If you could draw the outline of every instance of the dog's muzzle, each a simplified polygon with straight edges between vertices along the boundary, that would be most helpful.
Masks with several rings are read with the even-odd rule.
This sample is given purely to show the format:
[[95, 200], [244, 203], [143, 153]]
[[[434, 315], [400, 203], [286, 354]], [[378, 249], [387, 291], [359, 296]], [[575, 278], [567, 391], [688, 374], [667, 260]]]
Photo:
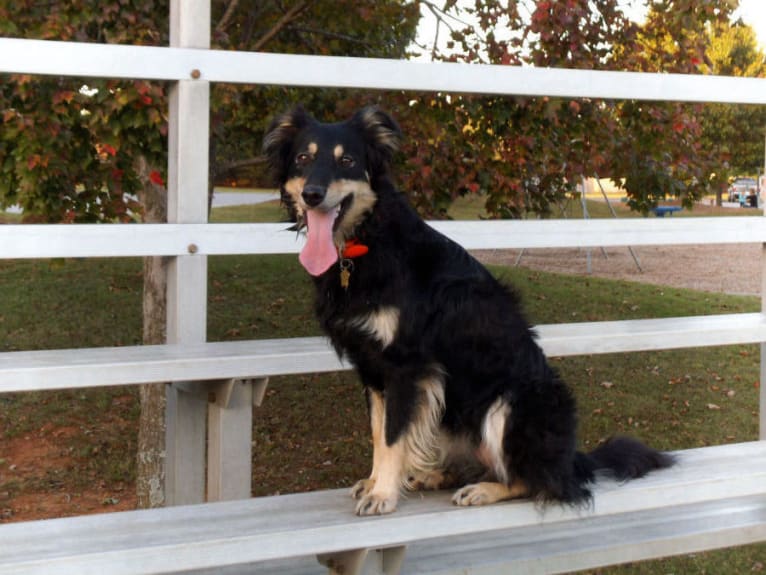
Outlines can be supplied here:
[[301, 195], [304, 201], [308, 207], [313, 208], [317, 207], [324, 201], [327, 191], [325, 187], [314, 185], [306, 185], [303, 189]]

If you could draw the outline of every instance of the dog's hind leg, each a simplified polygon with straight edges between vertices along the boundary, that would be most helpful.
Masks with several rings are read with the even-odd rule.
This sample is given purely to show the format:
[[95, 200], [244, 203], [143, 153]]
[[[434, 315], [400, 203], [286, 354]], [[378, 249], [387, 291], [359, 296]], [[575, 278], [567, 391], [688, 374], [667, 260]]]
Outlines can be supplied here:
[[481, 443], [477, 451], [477, 458], [486, 468], [489, 475], [495, 478], [495, 482], [485, 481], [467, 485], [458, 490], [452, 498], [453, 503], [463, 506], [474, 505], [485, 505], [504, 500], [529, 496], [529, 490], [527, 484], [519, 478], [514, 478], [509, 475], [508, 464], [508, 458], [503, 446], [506, 425], [511, 414], [510, 404], [504, 399], [500, 397], [489, 407], [483, 421], [481, 433]]
[[466, 506], [485, 505], [505, 500], [526, 497], [530, 494], [524, 481], [519, 480], [515, 480], [509, 486], [504, 483], [492, 482], [481, 482], [474, 484], [467, 485], [456, 491], [451, 500], [457, 505]]

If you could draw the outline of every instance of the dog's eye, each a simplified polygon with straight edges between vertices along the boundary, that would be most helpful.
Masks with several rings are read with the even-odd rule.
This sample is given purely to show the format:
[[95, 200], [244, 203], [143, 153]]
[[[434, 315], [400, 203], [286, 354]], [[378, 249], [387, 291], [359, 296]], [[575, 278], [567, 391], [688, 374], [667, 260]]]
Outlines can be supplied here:
[[295, 158], [295, 163], [300, 166], [304, 166], [311, 162], [311, 155], [307, 153], [299, 153]]
[[339, 160], [340, 165], [344, 168], [350, 168], [354, 166], [355, 165], [355, 161], [352, 157], [347, 155], [343, 155]]

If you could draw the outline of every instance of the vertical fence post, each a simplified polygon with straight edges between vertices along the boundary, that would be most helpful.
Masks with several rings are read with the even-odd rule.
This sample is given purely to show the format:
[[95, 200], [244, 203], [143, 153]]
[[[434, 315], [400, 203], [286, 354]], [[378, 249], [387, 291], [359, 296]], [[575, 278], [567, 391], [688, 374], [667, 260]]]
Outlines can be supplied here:
[[257, 401], [254, 394], [257, 387], [265, 384], [266, 379], [250, 380], [233, 379], [225, 381], [211, 387], [211, 402], [208, 408], [208, 425], [207, 492], [208, 501], [217, 501], [249, 498], [251, 494], [252, 472], [252, 445], [253, 403]]
[[[210, 87], [202, 71], [191, 68], [188, 80], [177, 81], [170, 90], [168, 156], [168, 221], [172, 223], [203, 223], [207, 221], [209, 116]], [[202, 502], [205, 496], [205, 432], [207, 401], [204, 393], [194, 393], [182, 385], [170, 385], [168, 389], [167, 405], [166, 468], [166, 504], [173, 505]], [[207, 261], [205, 256], [196, 255], [196, 246], [189, 246], [189, 255], [174, 258], [168, 269], [167, 343], [197, 343], [206, 341]], [[170, 46], [205, 49], [210, 47], [210, 0], [170, 0]]]
[[[760, 364], [759, 395], [759, 440], [766, 440], [766, 342], [761, 343]], [[766, 244], [762, 244], [761, 261], [760, 263], [762, 272], [761, 293], [761, 304], [762, 314], [766, 317]], [[766, 217], [766, 203], [762, 199], [762, 190], [759, 190], [759, 201], [764, 213], [764, 217]], [[764, 141], [764, 180], [766, 180], [766, 135]]]

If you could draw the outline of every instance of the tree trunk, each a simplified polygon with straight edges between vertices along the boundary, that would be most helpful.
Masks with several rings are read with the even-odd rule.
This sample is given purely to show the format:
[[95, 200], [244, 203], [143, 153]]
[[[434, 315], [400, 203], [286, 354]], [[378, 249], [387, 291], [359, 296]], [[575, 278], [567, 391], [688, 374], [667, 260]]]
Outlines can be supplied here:
[[[136, 486], [139, 508], [162, 507], [165, 502], [166, 404], [166, 383], [154, 383], [140, 386], [140, 407]], [[148, 257], [144, 259], [143, 328], [143, 343], [149, 345], [166, 343], [166, 317], [167, 257]], [[140, 157], [135, 165], [143, 183], [139, 198], [144, 207], [144, 223], [164, 223], [167, 218], [167, 189], [150, 181], [149, 174], [151, 170], [144, 157]]]

